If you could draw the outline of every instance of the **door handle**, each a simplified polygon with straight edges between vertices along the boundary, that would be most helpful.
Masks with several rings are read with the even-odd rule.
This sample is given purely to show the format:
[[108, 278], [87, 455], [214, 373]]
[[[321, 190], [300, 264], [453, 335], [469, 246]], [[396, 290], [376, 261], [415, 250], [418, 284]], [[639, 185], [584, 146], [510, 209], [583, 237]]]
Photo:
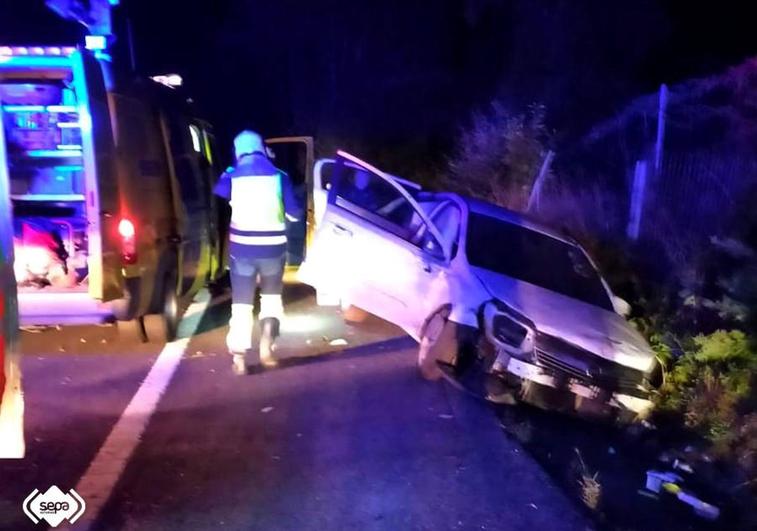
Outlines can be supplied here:
[[354, 234], [350, 230], [340, 225], [334, 225], [333, 230], [334, 233], [338, 235], [352, 236]]

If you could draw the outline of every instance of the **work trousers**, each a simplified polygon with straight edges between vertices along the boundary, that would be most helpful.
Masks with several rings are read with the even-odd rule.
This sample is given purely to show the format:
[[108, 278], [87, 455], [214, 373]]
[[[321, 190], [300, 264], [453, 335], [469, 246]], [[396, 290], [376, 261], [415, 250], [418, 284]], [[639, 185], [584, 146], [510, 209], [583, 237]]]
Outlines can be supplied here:
[[232, 252], [230, 262], [232, 294], [232, 313], [229, 325], [230, 329], [227, 338], [227, 346], [232, 353], [244, 353], [251, 349], [254, 324], [253, 308], [256, 291], [259, 285], [261, 292], [261, 299], [259, 319], [275, 318], [281, 321], [283, 317], [283, 306], [282, 297], [285, 256], [269, 257], [256, 257], [253, 253], [247, 254]]

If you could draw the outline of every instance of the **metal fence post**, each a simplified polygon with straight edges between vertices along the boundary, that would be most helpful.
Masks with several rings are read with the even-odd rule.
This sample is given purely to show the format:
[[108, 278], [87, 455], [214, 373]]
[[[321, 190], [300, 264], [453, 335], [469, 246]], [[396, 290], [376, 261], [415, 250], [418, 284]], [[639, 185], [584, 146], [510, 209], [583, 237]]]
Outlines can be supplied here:
[[631, 197], [631, 201], [627, 231], [627, 237], [635, 241], [639, 238], [646, 187], [647, 175], [647, 161], [640, 160], [636, 162]]
[[547, 175], [554, 157], [554, 151], [549, 150], [544, 159], [539, 172], [533, 184], [527, 205], [526, 211], [531, 212], [536, 208], [538, 211], [544, 181]]

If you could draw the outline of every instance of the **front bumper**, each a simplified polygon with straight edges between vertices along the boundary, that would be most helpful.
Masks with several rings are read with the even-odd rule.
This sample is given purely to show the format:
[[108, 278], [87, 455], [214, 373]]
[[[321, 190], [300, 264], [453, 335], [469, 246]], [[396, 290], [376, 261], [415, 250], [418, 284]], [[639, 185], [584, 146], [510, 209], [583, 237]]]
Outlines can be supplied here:
[[540, 366], [505, 355], [500, 356], [495, 363], [495, 371], [506, 372], [526, 381], [560, 390], [564, 390], [586, 399], [593, 400], [604, 400], [609, 406], [623, 410], [632, 411], [640, 417], [644, 417], [650, 412], [653, 405], [650, 399], [619, 392], [606, 390], [569, 376], [562, 375], [558, 376], [553, 372]]

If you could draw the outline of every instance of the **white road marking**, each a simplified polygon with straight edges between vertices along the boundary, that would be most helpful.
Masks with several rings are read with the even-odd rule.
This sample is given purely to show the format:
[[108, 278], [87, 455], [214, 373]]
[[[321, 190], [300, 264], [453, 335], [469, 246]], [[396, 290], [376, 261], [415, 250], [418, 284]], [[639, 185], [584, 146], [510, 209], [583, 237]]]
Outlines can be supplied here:
[[161, 397], [167, 388], [183, 356], [191, 338], [196, 332], [202, 318], [191, 318], [202, 315], [211, 303], [206, 292], [202, 292], [197, 301], [190, 306], [182, 320], [185, 330], [180, 330], [182, 338], [165, 345], [146, 377], [75, 488], [78, 494], [86, 501], [87, 511], [73, 528], [80, 531], [90, 530], [108, 499], [134, 451], [139, 443], [142, 435]]

